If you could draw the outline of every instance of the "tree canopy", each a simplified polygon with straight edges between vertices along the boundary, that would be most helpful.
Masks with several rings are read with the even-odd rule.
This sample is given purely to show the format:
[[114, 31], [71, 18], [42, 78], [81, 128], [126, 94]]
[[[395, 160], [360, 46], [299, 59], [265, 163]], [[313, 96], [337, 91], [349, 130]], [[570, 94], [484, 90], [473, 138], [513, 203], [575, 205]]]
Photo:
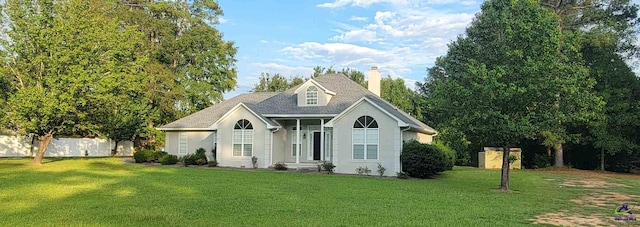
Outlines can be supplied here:
[[[555, 108], [560, 100], [573, 111], [577, 111], [579, 115], [592, 116], [591, 110], [597, 110], [598, 99], [590, 95], [581, 100], [575, 100], [571, 93], [588, 94], [594, 83], [587, 77], [586, 70], [578, 61], [581, 55], [576, 49], [577, 36], [560, 31], [556, 17], [553, 13], [540, 7], [536, 1], [524, 0], [489, 0], [482, 5], [482, 11], [476, 17], [466, 32], [450, 45], [446, 55], [437, 59], [435, 66], [429, 69], [429, 77], [425, 84], [419, 84], [434, 115], [450, 126], [465, 133], [468, 138], [484, 145], [492, 145], [501, 147], [506, 151], [522, 139], [534, 137], [550, 122], [568, 111], [562, 108]], [[508, 190], [509, 174], [509, 153], [504, 151], [503, 159], [501, 189]]]
[[168, 122], [222, 100], [222, 93], [236, 87], [235, 49], [233, 42], [222, 40], [222, 36], [213, 26], [222, 12], [217, 3], [211, 0], [181, 1], [157, 1], [40, 0], [28, 1], [8, 0], [1, 3], [3, 35], [0, 39], [0, 99], [2, 106], [2, 126], [24, 135], [35, 135], [39, 140], [38, 152], [33, 163], [40, 163], [48, 144], [55, 135], [105, 136], [117, 141], [156, 134], [154, 125]]

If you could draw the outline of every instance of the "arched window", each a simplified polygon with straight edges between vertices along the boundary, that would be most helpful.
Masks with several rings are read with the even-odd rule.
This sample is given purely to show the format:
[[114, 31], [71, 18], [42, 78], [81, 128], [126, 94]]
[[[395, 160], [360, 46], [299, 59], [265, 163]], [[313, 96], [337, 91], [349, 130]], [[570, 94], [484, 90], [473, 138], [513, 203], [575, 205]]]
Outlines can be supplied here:
[[352, 155], [353, 159], [364, 160], [378, 160], [378, 150], [379, 132], [378, 125], [374, 118], [365, 115], [358, 118], [355, 122], [353, 126], [352, 139], [353, 148]]
[[313, 86], [311, 86], [307, 88], [306, 93], [306, 104], [309, 105], [317, 105], [318, 103], [318, 92], [317, 87]]
[[252, 156], [253, 129], [251, 122], [245, 119], [240, 119], [242, 120], [237, 121], [234, 127], [233, 132], [233, 156]]

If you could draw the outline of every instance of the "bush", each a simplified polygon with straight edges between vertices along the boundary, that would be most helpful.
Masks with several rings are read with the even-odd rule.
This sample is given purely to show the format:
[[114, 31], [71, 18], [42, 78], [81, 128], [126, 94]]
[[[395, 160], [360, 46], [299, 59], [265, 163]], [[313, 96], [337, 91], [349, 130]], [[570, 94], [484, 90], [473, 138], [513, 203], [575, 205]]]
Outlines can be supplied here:
[[443, 142], [439, 140], [435, 140], [432, 144], [443, 152], [447, 158], [447, 161], [445, 166], [445, 170], [452, 170], [454, 165], [456, 162], [456, 152], [448, 146]]
[[328, 172], [330, 174], [332, 174], [334, 172], [334, 168], [337, 167], [331, 162], [325, 161], [321, 164], [322, 166], [322, 168]]
[[384, 168], [380, 163], [378, 163], [377, 170], [378, 173], [381, 177], [385, 175], [384, 174], [386, 170], [385, 166]]
[[146, 149], [142, 150], [141, 150], [134, 153], [134, 159], [136, 163], [141, 163], [148, 162], [152, 160], [154, 155], [154, 151], [153, 150], [149, 150]]
[[275, 169], [278, 170], [287, 170], [288, 168], [285, 163], [279, 162], [277, 162], [274, 166]]
[[545, 154], [535, 154], [533, 158], [533, 163], [532, 167], [533, 169], [544, 168], [551, 166], [552, 160], [553, 157], [549, 156]]
[[152, 162], [159, 162], [160, 159], [166, 155], [168, 155], [168, 153], [164, 151], [155, 151], [153, 154], [152, 158], [149, 160], [147, 161]]
[[216, 167], [218, 164], [219, 163], [215, 160], [211, 161], [209, 161], [208, 164], [209, 167]]
[[198, 148], [194, 154], [189, 154], [184, 156], [183, 158], [183, 162], [185, 166], [190, 165], [204, 165], [208, 163], [205, 155], [206, 151], [204, 148]]
[[397, 173], [397, 178], [402, 179], [408, 179], [409, 177], [406, 173], [402, 172], [397, 172], [396, 175]]
[[402, 167], [402, 171], [409, 176], [419, 178], [428, 178], [446, 170], [450, 164], [450, 159], [437, 147], [433, 145], [419, 143], [419, 142], [413, 140], [404, 144], [401, 157]]
[[166, 154], [165, 155], [160, 158], [159, 157], [159, 162], [163, 165], [173, 165], [177, 163], [178, 161], [178, 157], [176, 155]]

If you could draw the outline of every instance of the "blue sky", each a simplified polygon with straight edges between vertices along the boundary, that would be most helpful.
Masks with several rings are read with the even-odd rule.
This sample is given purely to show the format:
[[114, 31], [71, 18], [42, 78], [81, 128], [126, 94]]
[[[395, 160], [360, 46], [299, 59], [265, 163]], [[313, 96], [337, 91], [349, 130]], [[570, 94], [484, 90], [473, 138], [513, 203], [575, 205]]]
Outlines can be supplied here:
[[338, 69], [349, 67], [365, 72], [372, 66], [377, 66], [384, 75], [403, 78], [411, 88], [416, 81], [422, 81], [426, 75], [426, 68], [433, 65], [435, 58], [446, 53], [447, 46], [457, 35], [462, 34], [480, 8], [482, 1], [469, 0], [278, 0], [218, 0], [224, 12], [217, 27], [224, 35], [225, 40], [235, 40], [237, 48], [238, 86], [235, 91], [225, 94], [225, 99], [248, 91], [257, 83], [261, 72], [278, 73], [287, 77], [297, 75], [307, 77], [313, 73], [313, 67], [318, 65]]

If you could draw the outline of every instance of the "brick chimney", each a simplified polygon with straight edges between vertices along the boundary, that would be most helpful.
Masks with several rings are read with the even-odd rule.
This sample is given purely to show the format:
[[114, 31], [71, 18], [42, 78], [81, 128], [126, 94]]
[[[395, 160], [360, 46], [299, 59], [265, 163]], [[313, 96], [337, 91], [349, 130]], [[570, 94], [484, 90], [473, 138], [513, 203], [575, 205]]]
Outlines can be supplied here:
[[370, 70], [368, 72], [368, 90], [372, 92], [378, 96], [380, 96], [380, 87], [381, 75], [376, 66], [372, 66]]

